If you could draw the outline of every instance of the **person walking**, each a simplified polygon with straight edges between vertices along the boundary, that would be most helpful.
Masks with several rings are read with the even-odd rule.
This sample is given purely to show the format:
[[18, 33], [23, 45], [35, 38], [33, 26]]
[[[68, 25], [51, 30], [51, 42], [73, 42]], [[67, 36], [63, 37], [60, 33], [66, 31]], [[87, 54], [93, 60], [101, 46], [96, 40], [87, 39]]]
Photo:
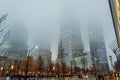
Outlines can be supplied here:
[[6, 75], [6, 80], [11, 80], [11, 79], [10, 75]]

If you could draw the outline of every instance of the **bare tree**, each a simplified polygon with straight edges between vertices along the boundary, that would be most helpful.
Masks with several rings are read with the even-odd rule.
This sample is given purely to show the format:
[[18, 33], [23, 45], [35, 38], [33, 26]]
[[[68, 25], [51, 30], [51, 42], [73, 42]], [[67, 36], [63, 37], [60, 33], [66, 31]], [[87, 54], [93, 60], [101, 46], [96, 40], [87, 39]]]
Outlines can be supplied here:
[[61, 68], [60, 64], [57, 62], [55, 65], [55, 72], [56, 74], [60, 74]]
[[1, 46], [4, 41], [5, 40], [6, 40], [9, 35], [10, 31], [7, 31], [4, 29], [8, 27], [8, 25], [6, 25], [6, 18], [8, 14], [5, 14], [1, 16], [0, 19], [0, 44]]
[[55, 65], [53, 62], [51, 64], [50, 62], [48, 73], [49, 71], [49, 75], [50, 74], [54, 73], [53, 68]]
[[39, 56], [36, 62], [36, 69], [38, 73], [39, 71], [41, 75], [42, 74], [44, 70], [44, 63], [42, 58], [39, 54]]
[[[34, 62], [32, 56], [29, 56], [28, 60], [22, 60], [21, 63], [22, 64], [21, 69], [22, 71], [26, 72], [27, 75], [29, 71], [32, 72], [34, 71]], [[27, 69], [26, 69], [26, 66], [27, 66]], [[28, 70], [26, 71], [26, 70]]]

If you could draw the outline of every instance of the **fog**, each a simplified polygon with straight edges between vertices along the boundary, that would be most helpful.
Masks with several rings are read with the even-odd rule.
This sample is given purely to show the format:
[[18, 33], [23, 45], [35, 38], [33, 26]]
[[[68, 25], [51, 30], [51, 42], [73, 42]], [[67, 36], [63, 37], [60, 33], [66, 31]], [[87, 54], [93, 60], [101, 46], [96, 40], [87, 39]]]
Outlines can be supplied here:
[[[8, 13], [7, 21], [10, 25], [11, 26], [16, 21], [17, 21], [26, 25], [28, 31], [26, 34], [28, 33], [28, 40], [27, 44], [30, 45], [27, 47], [31, 48], [36, 45], [42, 46], [46, 45], [50, 46], [50, 48], [52, 52], [52, 59], [55, 60], [56, 56], [58, 43], [59, 39], [60, 28], [61, 23], [64, 18], [65, 17], [70, 14], [70, 15], [77, 16], [81, 30], [82, 38], [85, 50], [89, 51], [88, 34], [87, 29], [92, 26], [89, 24], [94, 24], [100, 26], [98, 27], [102, 27], [104, 31], [105, 42], [107, 49], [107, 53], [108, 51], [109, 55], [114, 55], [111, 50], [110, 51], [109, 44], [114, 40], [115, 40], [114, 28], [113, 27], [111, 16], [109, 9], [108, 0], [0, 0], [0, 14]], [[66, 16], [63, 14], [67, 14]]]

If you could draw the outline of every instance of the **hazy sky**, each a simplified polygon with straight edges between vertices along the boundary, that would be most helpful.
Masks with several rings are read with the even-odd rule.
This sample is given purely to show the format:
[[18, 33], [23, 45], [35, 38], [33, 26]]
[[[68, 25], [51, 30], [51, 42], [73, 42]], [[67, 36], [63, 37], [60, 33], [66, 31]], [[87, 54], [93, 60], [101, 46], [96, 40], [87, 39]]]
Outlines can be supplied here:
[[8, 19], [7, 19], [9, 24], [17, 20], [23, 22], [27, 27], [29, 32], [29, 36], [28, 45], [32, 46], [37, 45], [38, 42], [39, 44], [39, 39], [43, 38], [42, 37], [41, 34], [46, 35], [50, 38], [47, 40], [51, 42], [52, 49], [51, 47], [51, 49], [53, 53], [53, 60], [55, 60], [57, 49], [58, 37], [60, 26], [60, 21], [65, 8], [69, 8], [68, 9], [73, 7], [78, 10], [77, 15], [79, 16], [80, 20], [80, 25], [82, 32], [82, 36], [85, 48], [85, 50], [89, 51], [88, 39], [87, 34], [87, 27], [90, 27], [89, 23], [95, 21], [101, 25], [102, 28], [103, 26], [104, 32], [106, 45], [108, 54], [110, 55], [114, 55], [113, 54], [109, 47], [110, 42], [112, 42], [115, 38], [115, 36], [113, 26], [109, 9], [108, 0], [0, 0], [0, 14], [8, 13]]

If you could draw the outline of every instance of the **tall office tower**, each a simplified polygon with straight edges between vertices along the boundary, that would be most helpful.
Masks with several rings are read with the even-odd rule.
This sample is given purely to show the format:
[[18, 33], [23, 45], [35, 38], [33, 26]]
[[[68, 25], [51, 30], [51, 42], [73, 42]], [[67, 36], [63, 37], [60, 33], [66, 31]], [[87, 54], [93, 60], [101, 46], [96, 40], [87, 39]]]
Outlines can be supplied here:
[[14, 58], [18, 57], [21, 58], [25, 58], [27, 55], [27, 51], [28, 47], [27, 44], [28, 34], [26, 26], [24, 24], [18, 22], [14, 23], [11, 27], [10, 31], [11, 31], [9, 39], [10, 47], [8, 51], [9, 51], [8, 55], [9, 53], [9, 57]]
[[90, 26], [89, 26], [88, 30], [89, 36], [90, 49], [92, 57], [93, 63], [93, 67], [95, 67], [99, 69], [103, 68], [101, 69], [105, 68], [103, 69], [109, 69], [108, 64], [107, 54], [105, 45], [104, 40], [103, 32], [101, 26], [95, 25], [98, 24], [94, 22], [94, 24]]
[[60, 37], [60, 39], [58, 47], [58, 52], [59, 60], [63, 60], [61, 58], [65, 59], [64, 60], [64, 62], [66, 62], [69, 66], [70, 64], [70, 60], [75, 59], [77, 57], [81, 57], [79, 56], [83, 55], [83, 50], [84, 50], [82, 41], [81, 36], [79, 21], [77, 17], [77, 16], [74, 15], [69, 13], [69, 12], [66, 14], [64, 14], [61, 24]]
[[119, 48], [120, 48], [120, 0], [109, 0], [110, 8], [113, 22], [115, 30], [116, 35]]

